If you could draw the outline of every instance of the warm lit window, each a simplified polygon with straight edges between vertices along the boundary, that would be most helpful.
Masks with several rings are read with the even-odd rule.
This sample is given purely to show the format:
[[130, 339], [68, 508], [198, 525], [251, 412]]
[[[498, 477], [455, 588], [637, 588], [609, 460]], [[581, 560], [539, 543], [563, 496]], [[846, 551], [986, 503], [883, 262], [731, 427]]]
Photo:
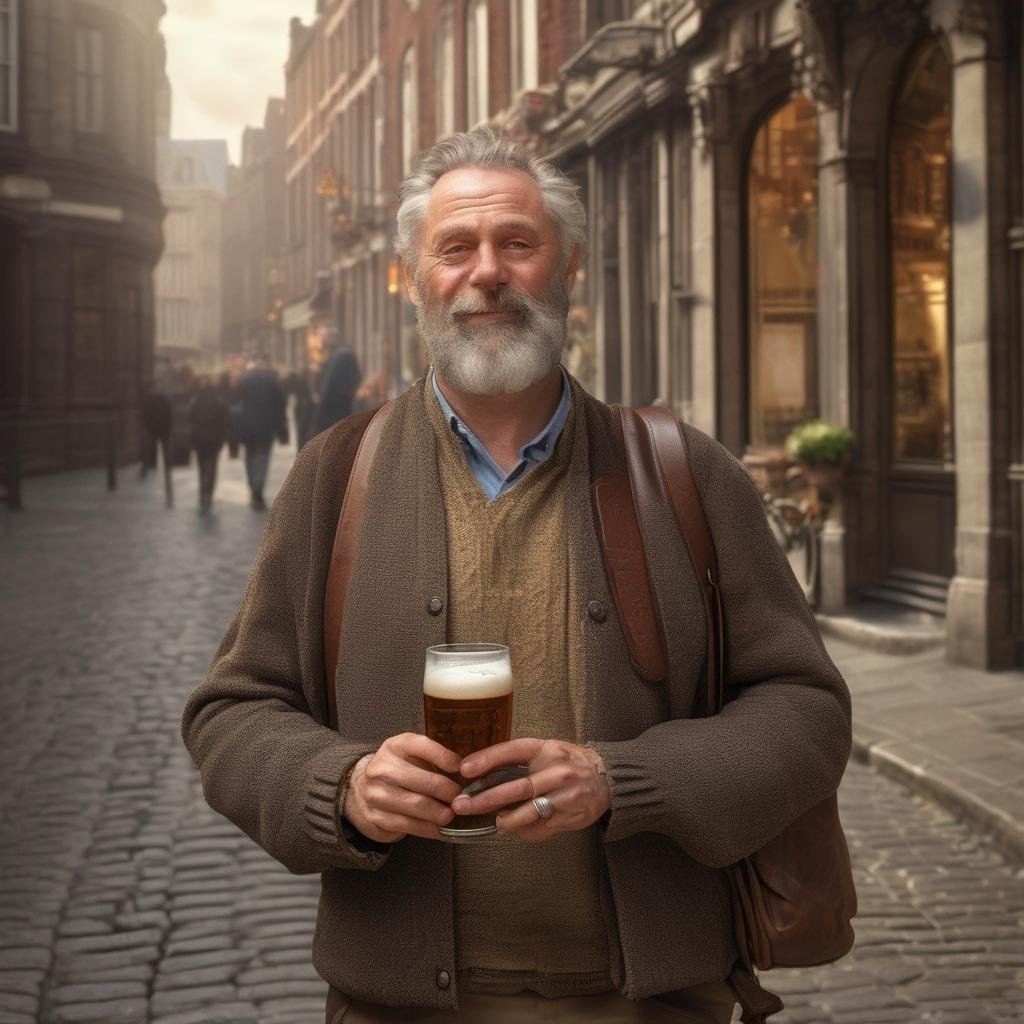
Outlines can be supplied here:
[[487, 0], [471, 0], [467, 10], [467, 120], [470, 128], [486, 120], [489, 114], [488, 49], [488, 27]]
[[749, 441], [753, 447], [779, 447], [794, 426], [818, 415], [817, 352], [818, 234], [818, 141], [816, 104], [799, 96], [775, 112], [758, 131], [751, 152], [748, 183], [749, 375]]
[[511, 91], [513, 96], [523, 90], [536, 90], [539, 81], [538, 70], [538, 23], [537, 0], [511, 0], [510, 7], [511, 24], [510, 29], [510, 51]]
[[0, 0], [0, 130], [12, 131], [17, 129], [18, 97], [18, 43], [17, 0]]
[[435, 65], [436, 85], [435, 133], [438, 138], [452, 134], [455, 129], [454, 98], [454, 58], [453, 19], [451, 6], [447, 5], [442, 11], [435, 37]]
[[890, 137], [890, 188], [892, 304], [893, 455], [899, 459], [953, 460], [949, 328], [951, 269], [950, 232], [950, 65], [940, 45], [932, 40], [924, 45], [909, 68], [895, 110]]
[[102, 133], [104, 126], [104, 42], [102, 33], [98, 29], [77, 27], [75, 31], [75, 124], [78, 131], [90, 133]]
[[401, 78], [402, 155], [402, 173], [407, 174], [411, 170], [418, 147], [417, 142], [417, 124], [418, 120], [415, 57], [414, 47], [409, 46], [403, 56]]

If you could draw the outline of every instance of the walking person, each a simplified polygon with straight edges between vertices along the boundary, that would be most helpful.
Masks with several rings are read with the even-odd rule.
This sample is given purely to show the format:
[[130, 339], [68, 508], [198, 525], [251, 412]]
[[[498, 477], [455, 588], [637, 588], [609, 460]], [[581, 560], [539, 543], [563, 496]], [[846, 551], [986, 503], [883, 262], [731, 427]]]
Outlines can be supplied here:
[[313, 435], [314, 407], [315, 405], [312, 392], [306, 372], [294, 371], [286, 377], [285, 388], [286, 394], [293, 396], [292, 413], [294, 424], [297, 450], [300, 450]]
[[360, 385], [362, 377], [356, 354], [346, 345], [340, 342], [330, 356], [323, 369], [322, 376], [323, 381], [316, 410], [314, 432], [319, 433], [352, 414], [353, 402]]
[[216, 480], [218, 458], [229, 432], [229, 415], [227, 403], [208, 375], [201, 374], [196, 378], [194, 395], [189, 408], [189, 419], [191, 430], [191, 444], [196, 453], [199, 477], [199, 509], [202, 514], [211, 510]]
[[266, 509], [264, 492], [274, 438], [287, 442], [287, 429], [284, 394], [277, 374], [262, 355], [257, 355], [238, 380], [238, 439], [244, 448], [246, 473], [250, 492], [250, 506], [258, 510]]
[[173, 423], [173, 412], [170, 399], [164, 391], [157, 388], [152, 382], [145, 387], [141, 401], [140, 410], [143, 429], [143, 449], [140, 472], [140, 478], [145, 478], [149, 470], [156, 469], [159, 451], [163, 464], [165, 491], [165, 503], [168, 508], [173, 507], [173, 484], [170, 445]]
[[[728, 702], [722, 714], [704, 715], [710, 653], [706, 586], [694, 571], [677, 522], [651, 486], [631, 499], [625, 435], [615, 410], [587, 393], [562, 367], [569, 299], [586, 239], [585, 213], [574, 185], [551, 166], [485, 128], [448, 137], [425, 152], [399, 192], [398, 241], [431, 367], [423, 378], [376, 414], [355, 414], [306, 445], [279, 496], [237, 614], [183, 717], [183, 738], [200, 771], [206, 800], [294, 873], [320, 873], [322, 893], [313, 947], [314, 966], [328, 984], [326, 1024], [526, 1024], [535, 1020], [619, 1024], [729, 1024], [736, 1001], [752, 1002], [736, 938], [727, 867], [751, 855], [837, 790], [851, 746], [850, 694], [821, 642], [813, 613], [767, 523], [761, 497], [742, 464], [718, 442], [686, 424], [680, 427], [718, 567], [707, 575], [721, 604]], [[424, 733], [424, 650], [446, 642], [509, 647], [515, 680], [510, 739], [462, 757]], [[452, 844], [440, 830], [496, 812], [496, 834]], [[601, 518], [592, 504], [604, 493], [599, 510], [636, 508], [635, 541], [622, 514]], [[520, 775], [487, 788], [466, 784], [514, 766]], [[489, 683], [465, 671], [453, 683], [472, 695]], [[347, 586], [331, 590], [332, 564], [345, 567]], [[338, 527], [357, 514], [363, 526], [353, 539]]]

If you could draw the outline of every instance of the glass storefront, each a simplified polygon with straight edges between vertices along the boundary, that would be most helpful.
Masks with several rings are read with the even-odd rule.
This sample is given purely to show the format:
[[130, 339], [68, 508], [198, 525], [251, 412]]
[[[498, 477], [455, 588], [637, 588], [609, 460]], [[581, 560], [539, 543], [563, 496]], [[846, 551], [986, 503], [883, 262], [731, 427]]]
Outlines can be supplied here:
[[754, 448], [780, 447], [793, 426], [818, 416], [817, 348], [818, 234], [818, 145], [816, 104], [799, 96], [774, 113], [759, 129], [751, 151], [748, 184], [749, 366], [749, 444]]
[[951, 280], [950, 155], [951, 67], [939, 43], [930, 40], [919, 50], [910, 67], [895, 107], [890, 140], [890, 218], [891, 222], [893, 455], [898, 460], [952, 461], [949, 305]]

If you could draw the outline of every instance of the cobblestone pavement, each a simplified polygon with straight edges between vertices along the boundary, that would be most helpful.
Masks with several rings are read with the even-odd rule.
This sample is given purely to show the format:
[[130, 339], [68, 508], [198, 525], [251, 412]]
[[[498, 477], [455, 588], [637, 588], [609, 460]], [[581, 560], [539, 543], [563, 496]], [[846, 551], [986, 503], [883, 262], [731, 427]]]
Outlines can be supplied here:
[[[157, 1024], [322, 1022], [325, 987], [309, 964], [318, 879], [292, 876], [207, 807], [177, 729], [185, 695], [201, 676], [237, 602], [258, 541], [263, 517], [245, 507], [238, 462], [226, 462], [215, 516], [197, 517], [192, 475], [179, 472], [177, 509], [164, 510], [156, 482], [124, 473], [119, 491], [107, 495], [96, 473], [29, 482], [23, 514], [0, 514], [0, 612], [5, 630], [0, 682], [5, 699], [4, 740], [0, 746], [0, 1019], [3, 1024], [136, 1021]], [[1024, 877], [967, 827], [864, 766], [853, 765], [840, 799], [857, 869], [861, 906], [856, 952], [840, 965], [811, 972], [772, 973], [770, 980], [789, 1004], [779, 1024], [921, 1022], [976, 1024], [1024, 1020]], [[278, 452], [272, 470], [279, 482], [288, 461]]]

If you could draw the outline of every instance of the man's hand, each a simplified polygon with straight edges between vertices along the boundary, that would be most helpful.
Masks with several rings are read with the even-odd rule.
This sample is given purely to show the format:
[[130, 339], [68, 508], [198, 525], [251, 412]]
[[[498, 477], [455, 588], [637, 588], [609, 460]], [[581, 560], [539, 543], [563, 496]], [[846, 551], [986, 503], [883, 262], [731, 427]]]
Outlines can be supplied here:
[[405, 733], [385, 740], [376, 753], [364, 757], [353, 767], [342, 813], [365, 837], [380, 843], [391, 843], [409, 835], [443, 841], [437, 827], [448, 825], [455, 816], [449, 805], [463, 787], [437, 770], [453, 774], [459, 770], [459, 756], [424, 735]]
[[[478, 778], [498, 769], [524, 763], [530, 772], [524, 777], [501, 784], [471, 797], [460, 795], [452, 801], [452, 807], [460, 816], [488, 813], [508, 807], [497, 818], [498, 830], [504, 832], [516, 832], [522, 840], [532, 842], [542, 841], [558, 833], [585, 829], [598, 820], [610, 808], [611, 794], [600, 755], [592, 749], [557, 740], [521, 738], [478, 751], [463, 760], [459, 772], [467, 780]], [[532, 798], [544, 795], [552, 804], [553, 814], [546, 820], [540, 818]]]

